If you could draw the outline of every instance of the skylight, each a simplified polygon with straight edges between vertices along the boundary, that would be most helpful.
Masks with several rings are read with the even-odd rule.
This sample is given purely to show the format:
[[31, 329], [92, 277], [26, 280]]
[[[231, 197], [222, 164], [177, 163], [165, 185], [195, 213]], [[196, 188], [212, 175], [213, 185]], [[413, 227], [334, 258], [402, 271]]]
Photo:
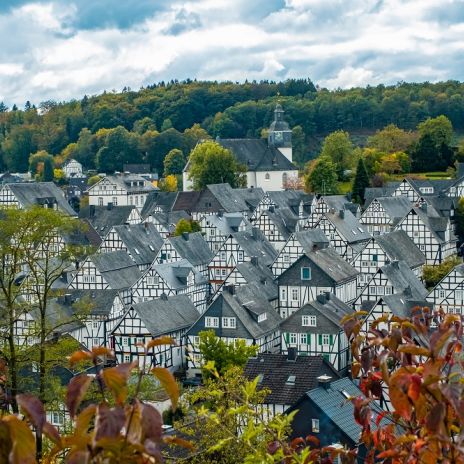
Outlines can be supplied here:
[[296, 380], [296, 376], [294, 375], [289, 375], [289, 376], [286, 382], [287, 385], [294, 385]]
[[342, 390], [341, 393], [346, 399], [350, 399], [351, 397], [351, 396], [346, 390]]
[[138, 249], [136, 248], [134, 248], [134, 252], [138, 255], [140, 255], [140, 253]]
[[149, 249], [154, 252], [155, 252], [155, 250], [153, 246], [151, 245], [149, 245]]

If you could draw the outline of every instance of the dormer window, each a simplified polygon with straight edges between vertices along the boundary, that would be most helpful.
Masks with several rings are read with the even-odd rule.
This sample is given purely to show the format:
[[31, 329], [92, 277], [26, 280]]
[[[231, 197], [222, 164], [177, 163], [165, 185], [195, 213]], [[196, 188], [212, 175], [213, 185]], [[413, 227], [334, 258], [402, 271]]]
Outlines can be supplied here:
[[268, 173], [265, 174], [265, 179], [266, 181], [270, 181], [270, 174]]
[[307, 267], [302, 267], [301, 270], [301, 280], [311, 280], [311, 268]]
[[261, 322], [265, 321], [267, 318], [267, 313], [265, 313], [267, 312], [263, 313], [259, 315], [258, 316], [258, 323]]
[[296, 377], [295, 375], [289, 375], [286, 382], [286, 385], [295, 385]]

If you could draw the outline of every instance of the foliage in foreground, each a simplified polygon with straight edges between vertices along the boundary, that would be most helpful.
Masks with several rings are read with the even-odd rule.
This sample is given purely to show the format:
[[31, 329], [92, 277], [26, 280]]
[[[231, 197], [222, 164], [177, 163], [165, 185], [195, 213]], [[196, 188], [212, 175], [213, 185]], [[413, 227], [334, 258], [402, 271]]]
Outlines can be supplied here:
[[442, 264], [436, 265], [425, 265], [423, 268], [423, 273], [422, 277], [427, 288], [432, 288], [436, 286], [453, 268], [461, 263], [461, 259], [456, 256], [451, 256], [443, 260]]

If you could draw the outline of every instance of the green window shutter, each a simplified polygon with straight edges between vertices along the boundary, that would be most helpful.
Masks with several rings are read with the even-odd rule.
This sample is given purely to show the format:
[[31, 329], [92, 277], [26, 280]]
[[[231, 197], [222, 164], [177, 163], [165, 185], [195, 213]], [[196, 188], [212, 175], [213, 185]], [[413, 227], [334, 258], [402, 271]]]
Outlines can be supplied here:
[[322, 334], [319, 334], [318, 337], [318, 341], [319, 345], [322, 345]]
[[330, 334], [329, 339], [329, 344], [332, 345], [333, 343], [333, 336], [334, 335]]
[[288, 333], [284, 333], [284, 338], [287, 344], [288, 344], [289, 339], [289, 335]]
[[310, 347], [311, 343], [311, 334], [309, 331], [307, 334], [307, 342], [308, 348]]

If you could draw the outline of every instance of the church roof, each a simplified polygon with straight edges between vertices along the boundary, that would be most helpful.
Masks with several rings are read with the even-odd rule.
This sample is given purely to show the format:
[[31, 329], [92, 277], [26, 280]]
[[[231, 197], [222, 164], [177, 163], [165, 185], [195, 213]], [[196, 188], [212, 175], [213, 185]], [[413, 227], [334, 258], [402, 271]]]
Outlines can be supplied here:
[[276, 171], [297, 170], [297, 167], [284, 156], [277, 148], [268, 145], [266, 140], [260, 139], [217, 139], [218, 143], [232, 152], [239, 163], [245, 165], [249, 171]]

